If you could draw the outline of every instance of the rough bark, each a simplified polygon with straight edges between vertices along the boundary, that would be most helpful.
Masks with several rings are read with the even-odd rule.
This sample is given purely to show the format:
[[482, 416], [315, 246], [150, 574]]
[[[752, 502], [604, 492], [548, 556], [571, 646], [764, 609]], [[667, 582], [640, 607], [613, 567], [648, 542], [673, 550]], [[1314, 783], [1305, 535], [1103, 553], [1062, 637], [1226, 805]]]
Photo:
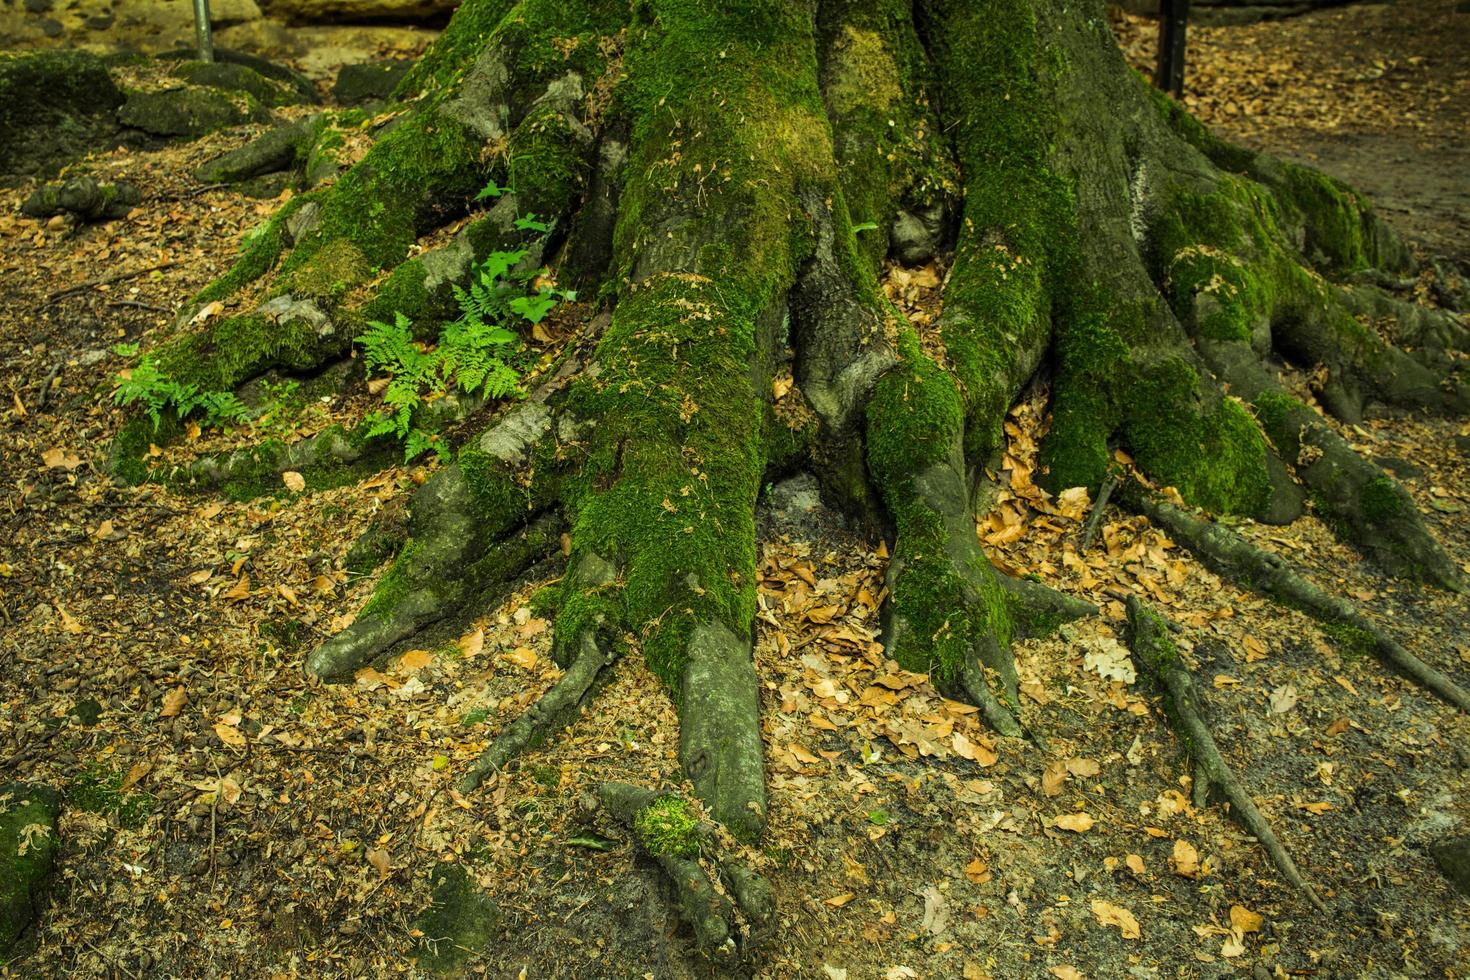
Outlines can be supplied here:
[[[362, 324], [403, 312], [427, 339], [452, 312], [452, 290], [491, 249], [527, 248], [526, 269], [550, 263], [597, 297], [602, 308], [546, 387], [513, 406], [469, 404], [455, 456], [417, 494], [407, 541], [356, 623], [312, 652], [306, 669], [323, 679], [347, 678], [447, 611], [492, 596], [568, 528], [571, 550], [557, 605], [555, 652], [566, 673], [537, 705], [502, 731], [460, 783], [466, 791], [577, 719], [630, 633], [681, 708], [680, 762], [710, 815], [746, 841], [759, 837], [767, 817], [755, 668], [755, 505], [768, 474], [801, 463], [814, 469], [828, 501], [892, 545], [883, 638], [890, 656], [976, 706], [1004, 734], [1025, 732], [1009, 643], [1092, 608], [994, 571], [976, 538], [976, 488], [1002, 439], [1005, 410], [1036, 377], [1050, 384], [1051, 426], [1041, 451], [1048, 485], [1100, 487], [1119, 448], [1151, 479], [1207, 509], [1287, 523], [1310, 504], [1391, 573], [1457, 589], [1460, 576], [1398, 485], [1350, 448], [1277, 374], [1288, 363], [1320, 378], [1319, 401], [1347, 421], [1375, 409], [1459, 412], [1467, 403], [1453, 366], [1468, 337], [1458, 320], [1408, 307], [1361, 283], [1410, 271], [1409, 252], [1351, 191], [1318, 174], [1224, 144], [1125, 67], [1098, 3], [1039, 0], [721, 3], [469, 0], [398, 91], [401, 112], [360, 162], [287, 204], [198, 302], [229, 298], [240, 312], [197, 329], [187, 311], [157, 356], [164, 369], [207, 390], [229, 390], [267, 371], [315, 372], [343, 357]], [[197, 463], [177, 481], [235, 486], [241, 473], [367, 465], [372, 447], [335, 432], [307, 444]], [[879, 279], [885, 260], [922, 261], [947, 260], [943, 313], [935, 324], [910, 324], [885, 298]], [[707, 949], [727, 950], [729, 914], [688, 863], [662, 861]], [[335, 120], [279, 136], [252, 153], [331, 172]], [[144, 450], [170, 433], [139, 420], [124, 427], [114, 450], [119, 476], [151, 479]], [[772, 411], [772, 379], [789, 362], [813, 426], [792, 429]], [[513, 188], [439, 249], [416, 252], [419, 238], [471, 211], [486, 180]], [[631, 825], [659, 794], [617, 788], [603, 797]], [[1358, 318], [1389, 319], [1405, 354]], [[515, 223], [530, 211], [548, 223], [543, 233]]]

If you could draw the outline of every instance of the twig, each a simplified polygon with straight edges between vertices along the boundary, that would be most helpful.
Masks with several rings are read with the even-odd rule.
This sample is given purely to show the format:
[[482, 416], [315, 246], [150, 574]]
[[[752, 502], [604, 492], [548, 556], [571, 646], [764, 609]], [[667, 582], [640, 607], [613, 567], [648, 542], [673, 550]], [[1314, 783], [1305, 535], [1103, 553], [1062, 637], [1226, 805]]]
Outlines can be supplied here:
[[37, 411], [44, 410], [47, 406], [52, 385], [64, 367], [64, 362], [58, 360], [49, 370], [41, 385], [41, 391], [36, 406]]
[[125, 272], [116, 273], [86, 281], [59, 290], [51, 294], [46, 301], [46, 305], [53, 303], [64, 296], [98, 286], [106, 285], [176, 266], [178, 262], [172, 260], [149, 267]]
[[1094, 503], [1086, 523], [1083, 537], [1077, 552], [1080, 557], [1088, 550], [1099, 525], [1103, 511], [1113, 490], [1117, 483], [1117, 477], [1114, 472], [1109, 471], [1100, 488], [1098, 496]]
[[116, 300], [108, 303], [107, 307], [131, 307], [164, 313], [169, 312], [166, 308], [134, 300]]

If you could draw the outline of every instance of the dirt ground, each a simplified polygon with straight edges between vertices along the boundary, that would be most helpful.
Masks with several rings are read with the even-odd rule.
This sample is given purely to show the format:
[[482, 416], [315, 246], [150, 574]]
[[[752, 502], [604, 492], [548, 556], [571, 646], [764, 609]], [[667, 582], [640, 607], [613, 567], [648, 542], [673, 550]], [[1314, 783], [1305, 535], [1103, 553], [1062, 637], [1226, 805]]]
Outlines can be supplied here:
[[[122, 417], [109, 398], [121, 343], [149, 343], [181, 302], [227, 268], [240, 238], [276, 205], [193, 183], [191, 167], [250, 135], [240, 129], [169, 149], [100, 155], [88, 167], [139, 183], [146, 199], [129, 219], [72, 231], [17, 216], [27, 187], [0, 191], [0, 363], [4, 363], [4, 505], [0, 509], [0, 759], [9, 774], [67, 789], [59, 875], [30, 950], [0, 976], [305, 977], [413, 975], [436, 963], [455, 975], [538, 978], [708, 977], [653, 868], [635, 856], [623, 830], [583, 804], [599, 779], [677, 787], [677, 724], [671, 700], [630, 651], [590, 712], [569, 733], [467, 799], [450, 790], [456, 774], [556, 676], [538, 588], [560, 573], [548, 567], [501, 606], [441, 627], [353, 686], [308, 686], [299, 670], [303, 655], [361, 608], [375, 578], [346, 576], [343, 555], [374, 517], [405, 502], [425, 471], [403, 466], [353, 487], [240, 501], [111, 482], [105, 453]], [[800, 478], [770, 489], [764, 507], [759, 646], [772, 822], [760, 849], [746, 855], [773, 880], [782, 922], [758, 956], [728, 974], [777, 978], [1464, 977], [1470, 974], [1470, 906], [1435, 869], [1425, 845], [1470, 824], [1470, 720], [1338, 646], [1304, 617], [1219, 580], [1146, 521], [1111, 509], [1093, 549], [1077, 555], [1085, 497], [1047, 498], [1030, 483], [1045, 394], [1033, 391], [1013, 412], [995, 507], [979, 528], [996, 563], [1098, 603], [1103, 614], [1018, 648], [1027, 720], [1048, 746], [990, 736], [972, 712], [886, 660], [875, 638], [886, 552], [847, 533]], [[1409, 7], [1352, 6], [1273, 25], [1192, 31], [1192, 106], [1227, 135], [1318, 164], [1372, 192], [1390, 221], [1437, 253], [1469, 255], [1470, 18], [1441, 1]], [[1191, 768], [1147, 685], [1123, 679], [1119, 590], [1140, 592], [1180, 625], [1221, 746], [1332, 913], [1314, 913], [1220, 806], [1191, 804]], [[1462, 678], [1470, 674], [1470, 601], [1386, 580], [1310, 516], [1287, 529], [1240, 524], [1240, 530], [1356, 600], [1422, 658]], [[1470, 572], [1470, 458], [1466, 422], [1396, 419], [1341, 428], [1345, 439], [1395, 468], [1451, 554]], [[458, 961], [422, 916], [442, 862], [460, 864], [500, 909], [490, 944]], [[362, 407], [351, 398], [309, 397], [281, 378], [254, 425], [171, 450], [189, 455], [261, 434], [305, 434]], [[942, 269], [894, 270], [887, 288], [921, 322], [933, 316]], [[1153, 27], [1122, 22], [1124, 46], [1140, 57]], [[64, 293], [72, 286], [122, 272], [136, 275]]]

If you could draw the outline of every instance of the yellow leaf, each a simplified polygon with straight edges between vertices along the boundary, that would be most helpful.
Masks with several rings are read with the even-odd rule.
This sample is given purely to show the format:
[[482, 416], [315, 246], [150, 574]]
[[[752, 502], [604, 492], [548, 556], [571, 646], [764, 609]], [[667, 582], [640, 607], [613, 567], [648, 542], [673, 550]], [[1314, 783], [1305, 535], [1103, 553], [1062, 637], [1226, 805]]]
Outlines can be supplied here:
[[198, 423], [191, 419], [186, 426], [186, 441], [195, 441], [200, 437], [202, 430]]
[[968, 880], [973, 883], [982, 884], [990, 880], [991, 876], [986, 862], [977, 857], [964, 866], [964, 872]]
[[801, 745], [796, 743], [791, 743], [788, 747], [791, 754], [800, 761], [805, 764], [818, 764], [820, 760]]
[[1043, 772], [1041, 782], [1043, 794], [1049, 797], [1060, 794], [1067, 777], [1067, 771], [1064, 761], [1053, 761]]
[[53, 448], [42, 453], [42, 461], [46, 468], [50, 469], [61, 468], [71, 471], [77, 468], [81, 462], [79, 457], [61, 448]]
[[285, 584], [278, 584], [277, 589], [280, 595], [286, 599], [291, 606], [297, 606], [300, 604], [295, 591]]
[[74, 635], [78, 635], [82, 633], [84, 628], [79, 621], [69, 614], [66, 610], [59, 606], [56, 607], [61, 628], [64, 632]]
[[294, 471], [287, 471], [282, 474], [282, 482], [288, 489], [295, 493], [299, 493], [305, 490], [305, 481], [303, 476], [300, 472]]
[[473, 633], [467, 634], [459, 639], [458, 646], [463, 656], [468, 658], [478, 656], [483, 649], [485, 638], [483, 629], [477, 629]]
[[314, 591], [322, 595], [327, 595], [332, 593], [335, 589], [335, 583], [332, 579], [325, 575], [318, 575], [313, 581], [312, 586]]
[[223, 594], [224, 599], [235, 601], [239, 601], [247, 598], [250, 594], [250, 589], [251, 581], [248, 573], [240, 578], [232, 588]]
[[391, 857], [386, 849], [374, 849], [367, 852], [366, 859], [379, 873], [382, 878], [387, 878], [392, 874], [393, 868]]
[[222, 512], [224, 508], [223, 504], [219, 502], [214, 502], [202, 509], [199, 513], [199, 518], [206, 521], [211, 520]]
[[220, 780], [219, 791], [220, 798], [224, 803], [232, 805], [238, 802], [242, 794], [242, 788], [238, 782], [229, 776], [225, 776]]
[[182, 685], [174, 688], [165, 696], [159, 718], [169, 718], [177, 716], [188, 701], [188, 695], [186, 689]]
[[1070, 814], [1066, 814], [1056, 818], [1055, 824], [1058, 828], [1078, 833], [1086, 832], [1095, 824], [1093, 819], [1086, 811]]
[[1091, 911], [1099, 923], [1105, 926], [1117, 926], [1124, 939], [1141, 939], [1141, 930], [1135, 915], [1122, 907], [1106, 901], [1095, 899], [1091, 901]]
[[1143, 874], [1145, 870], [1144, 862], [1140, 855], [1132, 853], [1125, 856], [1125, 863], [1128, 868], [1136, 874]]
[[111, 520], [105, 520], [93, 531], [92, 536], [93, 540], [101, 541], [112, 535], [114, 531], [114, 526]]
[[151, 771], [153, 765], [147, 761], [142, 761], [133, 765], [125, 776], [120, 787], [121, 792], [127, 792]]
[[1051, 967], [1049, 971], [1058, 980], [1086, 980], [1086, 975], [1074, 967], [1069, 965], [1060, 965], [1062, 966]]
[[1196, 878], [1200, 871], [1200, 863], [1198, 851], [1191, 843], [1183, 839], [1175, 839], [1172, 855], [1169, 862], [1171, 867], [1178, 875], [1188, 878]]
[[1258, 932], [1262, 929], [1264, 921], [1262, 916], [1240, 905], [1233, 905], [1230, 910], [1230, 917], [1232, 925], [1237, 932], [1242, 935], [1249, 933]]
[[823, 899], [823, 902], [833, 908], [839, 908], [844, 906], [850, 902], [855, 898], [855, 894], [850, 893], [843, 894]]
[[420, 649], [414, 649], [405, 652], [397, 661], [397, 670], [404, 672], [410, 672], [418, 670], [430, 663], [433, 657], [431, 651]]
[[523, 645], [504, 655], [505, 659], [526, 670], [531, 670], [536, 666], [538, 659], [534, 651]]
[[233, 724], [224, 719], [222, 719], [214, 725], [214, 731], [223, 743], [230, 747], [242, 749], [246, 747], [247, 741], [245, 734], [236, 727], [238, 720]]
[[1322, 802], [1302, 803], [1295, 804], [1296, 808], [1304, 810], [1314, 815], [1320, 815], [1330, 810], [1334, 809], [1334, 804], [1327, 801]]

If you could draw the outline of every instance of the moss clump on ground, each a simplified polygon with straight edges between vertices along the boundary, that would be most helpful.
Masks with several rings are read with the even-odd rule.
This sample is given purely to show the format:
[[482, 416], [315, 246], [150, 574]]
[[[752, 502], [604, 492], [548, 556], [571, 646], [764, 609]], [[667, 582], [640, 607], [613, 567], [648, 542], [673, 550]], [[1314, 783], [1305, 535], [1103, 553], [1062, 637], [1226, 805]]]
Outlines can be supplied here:
[[686, 800], [666, 795], [640, 810], [636, 818], [634, 828], [640, 842], [646, 851], [654, 857], [696, 858], [700, 850], [700, 841], [698, 833], [699, 821]]
[[72, 808], [113, 818], [121, 828], [131, 830], [141, 827], [154, 810], [157, 801], [150, 794], [122, 789], [124, 774], [120, 771], [90, 765], [79, 773], [65, 793], [67, 805]]

